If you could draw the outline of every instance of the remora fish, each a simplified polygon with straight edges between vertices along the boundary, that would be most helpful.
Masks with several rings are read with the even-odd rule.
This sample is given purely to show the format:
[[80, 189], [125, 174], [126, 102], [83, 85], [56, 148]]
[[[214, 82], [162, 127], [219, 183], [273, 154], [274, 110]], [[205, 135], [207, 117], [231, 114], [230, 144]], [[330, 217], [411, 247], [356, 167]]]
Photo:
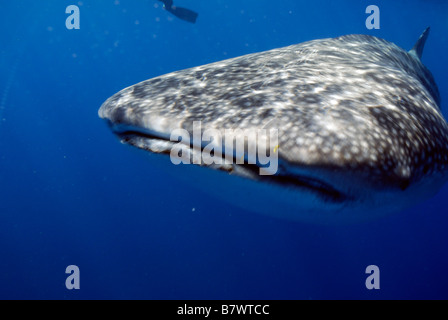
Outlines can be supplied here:
[[[211, 191], [224, 196], [232, 202], [260, 212], [295, 218], [325, 219], [351, 217], [367, 217], [399, 210], [434, 195], [446, 181], [448, 159], [447, 140], [448, 128], [440, 110], [440, 99], [438, 89], [431, 73], [421, 62], [422, 51], [429, 32], [429, 27], [422, 34], [412, 50], [408, 52], [385, 40], [366, 35], [348, 35], [335, 38], [315, 40], [274, 50], [252, 54], [171, 73], [154, 78], [124, 89], [107, 100], [99, 110], [99, 116], [107, 120], [113, 130], [123, 142], [148, 151], [152, 154], [167, 153], [176, 142], [170, 141], [170, 133], [173, 129], [184, 128], [191, 134], [194, 121], [201, 121], [203, 127], [221, 130], [228, 128], [279, 128], [278, 171], [274, 176], [259, 176], [252, 166], [233, 164], [230, 168], [213, 166], [221, 170], [208, 170], [192, 165], [173, 166], [167, 157], [159, 156], [179, 175], [193, 169], [194, 180]], [[188, 145], [193, 152], [198, 146]]]

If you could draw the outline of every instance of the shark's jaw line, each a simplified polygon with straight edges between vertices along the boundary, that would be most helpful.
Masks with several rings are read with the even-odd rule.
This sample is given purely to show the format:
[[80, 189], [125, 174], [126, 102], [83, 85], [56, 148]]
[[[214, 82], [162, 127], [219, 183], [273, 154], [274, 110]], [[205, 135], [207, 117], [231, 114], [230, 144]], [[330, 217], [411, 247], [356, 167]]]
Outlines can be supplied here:
[[[296, 188], [300, 191], [312, 193], [320, 198], [324, 202], [337, 204], [353, 200], [354, 197], [344, 192], [332, 184], [314, 176], [303, 173], [288, 173], [284, 170], [280, 170], [274, 175], [258, 175], [260, 166], [246, 163], [242, 164], [236, 164], [236, 159], [233, 157], [233, 167], [238, 167], [237, 170], [241, 170], [250, 175], [255, 179], [261, 182], [276, 184], [285, 188]], [[121, 140], [124, 143], [133, 145], [132, 141], [138, 138], [150, 141], [164, 142], [173, 145], [180, 142], [170, 140], [154, 133], [150, 130], [134, 126], [129, 126], [121, 124], [117, 125], [109, 123], [112, 130]], [[186, 147], [189, 147], [191, 151], [194, 147], [192, 143]], [[168, 148], [163, 154], [170, 155]], [[224, 153], [221, 159], [225, 159]]]

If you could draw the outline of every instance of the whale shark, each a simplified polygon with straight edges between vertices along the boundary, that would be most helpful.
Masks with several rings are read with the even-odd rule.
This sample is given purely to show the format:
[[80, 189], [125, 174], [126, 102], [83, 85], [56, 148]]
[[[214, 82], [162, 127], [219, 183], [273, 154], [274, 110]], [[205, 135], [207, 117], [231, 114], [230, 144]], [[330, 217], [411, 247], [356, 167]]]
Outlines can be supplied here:
[[[429, 33], [428, 27], [409, 52], [386, 40], [367, 35], [354, 34], [331, 38], [313, 40], [290, 46], [242, 56], [170, 73], [144, 81], [124, 89], [107, 99], [99, 110], [100, 118], [105, 119], [121, 142], [147, 151], [153, 161], [166, 167], [166, 171], [182, 177], [216, 195], [246, 209], [288, 219], [316, 221], [338, 221], [370, 218], [402, 210], [434, 196], [447, 180], [448, 160], [448, 128], [440, 107], [440, 95], [433, 76], [421, 61], [424, 46]], [[276, 173], [261, 176], [256, 170], [260, 163], [237, 162], [215, 165], [173, 165], [166, 156], [174, 146], [183, 141], [171, 139], [173, 130], [181, 129], [192, 135], [194, 123], [199, 121], [203, 128], [223, 132], [227, 129], [275, 129], [278, 133], [278, 143], [275, 148], [278, 164]], [[203, 146], [189, 142], [182, 144], [190, 156], [202, 151]], [[272, 150], [272, 145], [257, 144], [258, 148]], [[240, 157], [234, 153], [226, 154], [222, 149], [222, 156]]]

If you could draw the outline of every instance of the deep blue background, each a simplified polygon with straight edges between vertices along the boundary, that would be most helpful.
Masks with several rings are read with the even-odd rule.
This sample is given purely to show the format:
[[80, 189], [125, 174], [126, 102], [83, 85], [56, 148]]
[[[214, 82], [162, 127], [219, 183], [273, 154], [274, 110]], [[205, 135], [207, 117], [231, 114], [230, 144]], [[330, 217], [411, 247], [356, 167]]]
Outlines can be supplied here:
[[[139, 152], [120, 144], [96, 114], [104, 100], [122, 88], [161, 74], [241, 55], [315, 39], [353, 33], [372, 34], [394, 42], [404, 48], [411, 48], [426, 26], [433, 27], [422, 58], [439, 84], [444, 111], [447, 107], [448, 4], [444, 1], [354, 1], [176, 0], [176, 4], [196, 10], [200, 15], [195, 26], [179, 20], [162, 10], [157, 0], [41, 0], [2, 0], [0, 18], [0, 298], [72, 299], [85, 298], [214, 299], [448, 298], [448, 246], [447, 186], [434, 198], [410, 210], [366, 223], [338, 226], [322, 226], [281, 220], [244, 211], [221, 199], [215, 199], [156, 168]], [[65, 268], [73, 263], [81, 268], [81, 291], [68, 291], [65, 287]], [[381, 268], [381, 290], [368, 291], [365, 287], [365, 268], [372, 263]], [[368, 31], [365, 26], [365, 8], [372, 3], [381, 8], [381, 30]], [[65, 7], [77, 3], [81, 11], [81, 30], [65, 29]]]

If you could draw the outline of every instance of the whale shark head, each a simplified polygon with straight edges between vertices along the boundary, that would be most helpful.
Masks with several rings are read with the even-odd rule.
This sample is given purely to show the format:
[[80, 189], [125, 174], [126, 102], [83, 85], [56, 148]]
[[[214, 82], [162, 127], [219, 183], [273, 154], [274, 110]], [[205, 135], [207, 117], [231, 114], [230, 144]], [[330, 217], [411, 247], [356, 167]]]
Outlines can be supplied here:
[[[390, 42], [368, 35], [349, 35], [336, 38], [315, 40], [283, 48], [248, 55], [172, 73], [154, 78], [124, 89], [107, 100], [99, 109], [99, 116], [106, 120], [122, 142], [156, 154], [170, 154], [174, 146], [183, 145], [184, 158], [190, 159], [201, 154], [207, 146], [193, 139], [173, 139], [172, 131], [181, 130], [192, 137], [195, 122], [200, 122], [202, 126], [199, 136], [208, 128], [223, 137], [226, 130], [246, 130], [275, 129], [278, 137], [275, 143], [260, 143], [269, 139], [243, 138], [244, 145], [255, 144], [258, 150], [268, 154], [276, 153], [276, 171], [266, 175], [259, 174], [261, 162], [234, 152], [225, 152], [220, 139], [209, 139], [209, 143], [220, 157], [235, 160], [211, 165], [201, 164], [194, 169], [172, 165], [169, 170], [194, 170], [195, 180], [207, 189], [221, 195], [231, 192], [226, 198], [247, 208], [277, 216], [297, 218], [332, 217], [337, 220], [344, 216], [372, 216], [399, 210], [432, 196], [446, 182], [448, 165], [448, 126], [440, 111], [440, 99], [437, 86], [430, 72], [421, 62], [422, 50], [430, 29], [426, 29], [410, 53]], [[213, 174], [203, 167], [216, 169]], [[168, 158], [160, 156], [161, 161], [169, 162]], [[235, 194], [246, 194], [238, 198]]]

